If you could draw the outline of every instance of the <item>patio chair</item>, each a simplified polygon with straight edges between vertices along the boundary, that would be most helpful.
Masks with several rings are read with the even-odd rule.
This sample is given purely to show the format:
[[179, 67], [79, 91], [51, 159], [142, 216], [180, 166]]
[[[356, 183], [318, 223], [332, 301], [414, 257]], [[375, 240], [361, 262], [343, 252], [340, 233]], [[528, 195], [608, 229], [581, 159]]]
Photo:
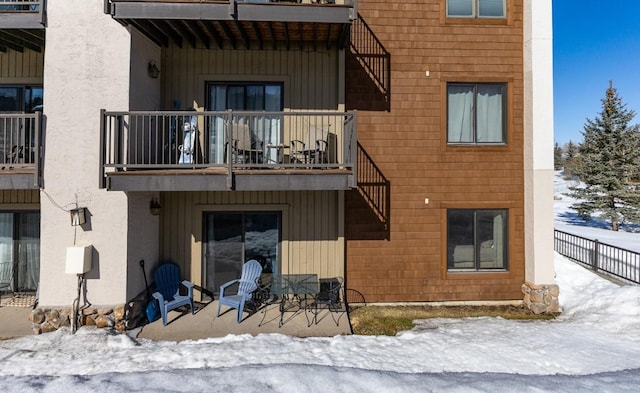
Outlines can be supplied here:
[[313, 319], [316, 325], [318, 322], [318, 315], [320, 307], [328, 309], [334, 321], [338, 327], [340, 317], [336, 318], [333, 312], [343, 311], [343, 302], [341, 296], [341, 291], [344, 281], [343, 277], [335, 277], [331, 278], [319, 279], [320, 288], [318, 293], [311, 302], [310, 306], [313, 310], [314, 315]]
[[[157, 290], [151, 295], [158, 301], [161, 314], [163, 325], [167, 326], [167, 315], [169, 311], [185, 305], [189, 305], [193, 316], [194, 312], [193, 293], [194, 284], [185, 280], [180, 282], [179, 275], [179, 270], [178, 266], [172, 263], [165, 263], [157, 267], [154, 272], [154, 279]], [[182, 284], [187, 290], [187, 295], [180, 295], [180, 287]]]
[[328, 126], [323, 127], [313, 125], [304, 130], [301, 139], [295, 139], [291, 140], [291, 154], [292, 158], [299, 162], [306, 163], [320, 163], [327, 162], [328, 144], [328, 139], [329, 133]]
[[[253, 259], [248, 261], [243, 265], [241, 278], [232, 280], [220, 286], [219, 295], [219, 300], [217, 312], [217, 316], [220, 316], [220, 311], [222, 304], [237, 310], [237, 323], [241, 322], [244, 309], [246, 303], [251, 300], [253, 292], [258, 288], [258, 280], [262, 272], [262, 267], [257, 260]], [[228, 293], [229, 287], [237, 283], [237, 292], [233, 294]]]
[[263, 155], [262, 142], [258, 141], [252, 142], [251, 131], [248, 124], [240, 122], [238, 123], [233, 123], [231, 133], [231, 144], [232, 162], [237, 163], [263, 163]]
[[12, 281], [12, 272], [13, 262], [0, 262], [0, 292], [7, 291], [11, 291]]

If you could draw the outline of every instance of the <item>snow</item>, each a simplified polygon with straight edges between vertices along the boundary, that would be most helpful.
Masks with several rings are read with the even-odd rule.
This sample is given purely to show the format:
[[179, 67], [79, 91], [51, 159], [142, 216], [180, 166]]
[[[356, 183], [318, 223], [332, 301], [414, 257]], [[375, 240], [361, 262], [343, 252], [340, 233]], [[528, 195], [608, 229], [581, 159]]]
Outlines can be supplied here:
[[[298, 338], [280, 334], [238, 335], [183, 342], [151, 341], [84, 327], [73, 334], [68, 330], [9, 340], [0, 341], [0, 392], [124, 392], [139, 391], [170, 392], [319, 392], [323, 391], [358, 392], [637, 392], [640, 380], [640, 287], [629, 285], [621, 286], [596, 275], [556, 254], [556, 281], [560, 288], [561, 316], [551, 321], [513, 321], [490, 317], [415, 321], [415, 327], [396, 336], [340, 336], [324, 338]], [[556, 200], [556, 221], [565, 230], [588, 237], [593, 236], [625, 244], [638, 243], [640, 234], [632, 232], [610, 233], [571, 217], [567, 198]]]
[[633, 251], [640, 252], [640, 225], [636, 224], [622, 223], [618, 232], [610, 231], [611, 227], [609, 223], [596, 217], [588, 221], [583, 220], [576, 212], [571, 210], [570, 207], [576, 200], [567, 195], [570, 191], [570, 187], [584, 187], [584, 185], [577, 181], [564, 179], [562, 171], [555, 171], [554, 191], [555, 201], [554, 205], [555, 221], [555, 228], [561, 231], [588, 238], [619, 247], [625, 248]]

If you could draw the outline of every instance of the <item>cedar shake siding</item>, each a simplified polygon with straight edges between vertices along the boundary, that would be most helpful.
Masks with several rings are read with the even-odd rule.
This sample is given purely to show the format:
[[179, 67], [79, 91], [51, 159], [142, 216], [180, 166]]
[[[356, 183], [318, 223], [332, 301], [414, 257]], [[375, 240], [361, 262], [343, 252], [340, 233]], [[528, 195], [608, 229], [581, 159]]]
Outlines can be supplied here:
[[[361, 0], [358, 4], [359, 15], [386, 51], [390, 60], [390, 83], [386, 90], [375, 83], [352, 49], [346, 52], [346, 110], [358, 110], [358, 136], [361, 158], [364, 152], [386, 181], [389, 206], [384, 214], [378, 214], [363, 195], [362, 187], [346, 193], [345, 209], [346, 263], [347, 287], [363, 292], [367, 302], [472, 301], [522, 299], [521, 286], [525, 278], [524, 243], [524, 187], [523, 136], [524, 96], [523, 53], [523, 0], [508, 0], [507, 19], [449, 19], [445, 17], [445, 0], [408, 0], [401, 2], [378, 0]], [[447, 209], [506, 209], [508, 213], [508, 268], [504, 271], [472, 272], [452, 272], [447, 270]], [[447, 82], [506, 83], [506, 144], [489, 146], [447, 145]], [[364, 183], [363, 174], [359, 172], [359, 181]]]

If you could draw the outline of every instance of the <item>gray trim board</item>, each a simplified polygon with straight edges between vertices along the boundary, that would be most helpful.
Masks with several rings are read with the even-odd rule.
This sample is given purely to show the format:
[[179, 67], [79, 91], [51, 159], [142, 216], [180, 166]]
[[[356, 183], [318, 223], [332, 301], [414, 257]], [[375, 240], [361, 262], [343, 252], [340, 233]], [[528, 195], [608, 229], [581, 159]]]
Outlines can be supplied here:
[[39, 185], [34, 185], [34, 173], [5, 173], [0, 174], [0, 189], [5, 190], [10, 190], [39, 189]]
[[45, 27], [41, 21], [39, 13], [0, 13], [0, 29], [44, 29]]
[[282, 22], [291, 21], [321, 23], [350, 23], [351, 6], [341, 7], [337, 6], [327, 7], [312, 5], [306, 6], [278, 4], [261, 4], [237, 3], [236, 15], [230, 14], [228, 4], [212, 3], [176, 3], [118, 2], [112, 4], [111, 15], [117, 19], [175, 19], [198, 20], [229, 20]]
[[283, 191], [306, 190], [351, 190], [352, 175], [351, 171], [334, 172], [323, 174], [309, 174], [305, 173], [293, 174], [263, 173], [269, 170], [265, 170], [260, 173], [242, 173], [234, 172], [231, 188], [227, 186], [228, 175], [224, 174], [152, 174], [146, 175], [138, 173], [126, 174], [121, 172], [116, 174], [107, 175], [107, 189], [111, 191]]

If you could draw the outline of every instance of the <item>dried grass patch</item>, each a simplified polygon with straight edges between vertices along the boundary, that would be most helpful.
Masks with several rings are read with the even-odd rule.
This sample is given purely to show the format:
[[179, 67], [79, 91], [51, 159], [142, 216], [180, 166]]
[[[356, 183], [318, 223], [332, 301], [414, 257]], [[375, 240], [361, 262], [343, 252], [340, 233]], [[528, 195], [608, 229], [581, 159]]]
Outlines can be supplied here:
[[400, 331], [413, 329], [413, 321], [417, 319], [479, 317], [483, 316], [500, 317], [507, 319], [528, 320], [547, 320], [554, 319], [558, 314], [535, 314], [523, 306], [506, 305], [502, 306], [367, 306], [355, 308], [350, 312], [350, 318], [354, 334], [365, 335], [395, 335]]

